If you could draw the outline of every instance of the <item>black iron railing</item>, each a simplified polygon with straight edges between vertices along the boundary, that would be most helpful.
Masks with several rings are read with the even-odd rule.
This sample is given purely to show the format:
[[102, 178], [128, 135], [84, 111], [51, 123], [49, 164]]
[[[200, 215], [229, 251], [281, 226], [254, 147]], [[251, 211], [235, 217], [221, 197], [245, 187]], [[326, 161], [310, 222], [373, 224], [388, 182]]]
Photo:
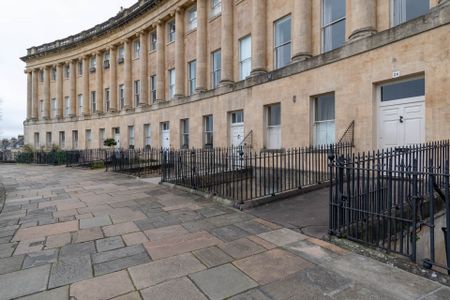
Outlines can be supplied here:
[[[330, 186], [330, 233], [342, 237], [409, 257], [414, 261], [423, 259], [425, 267], [440, 266], [448, 270], [450, 264], [446, 258], [450, 258], [450, 233], [444, 228], [450, 228], [449, 167], [450, 145], [449, 141], [443, 141], [350, 155], [330, 155], [330, 177], [335, 179]], [[436, 219], [437, 215], [445, 226], [437, 227]], [[444, 258], [436, 259], [436, 252], [447, 254]], [[421, 252], [419, 258], [417, 252]]]
[[250, 149], [241, 147], [233, 148], [225, 148], [178, 150], [163, 151], [162, 181], [191, 188], [236, 201], [241, 204], [248, 200], [275, 196], [281, 193], [298, 190], [323, 183], [329, 181], [328, 154], [331, 149], [337, 153], [349, 155], [352, 151], [352, 146], [344, 143], [330, 146], [314, 146], [276, 151], [263, 151], [259, 153], [254, 152]]
[[143, 149], [116, 150], [111, 153], [109, 153], [105, 161], [106, 169], [107, 170], [138, 176], [145, 176], [154, 174], [158, 175], [161, 174], [161, 164], [166, 151], [156, 148], [145, 148]]

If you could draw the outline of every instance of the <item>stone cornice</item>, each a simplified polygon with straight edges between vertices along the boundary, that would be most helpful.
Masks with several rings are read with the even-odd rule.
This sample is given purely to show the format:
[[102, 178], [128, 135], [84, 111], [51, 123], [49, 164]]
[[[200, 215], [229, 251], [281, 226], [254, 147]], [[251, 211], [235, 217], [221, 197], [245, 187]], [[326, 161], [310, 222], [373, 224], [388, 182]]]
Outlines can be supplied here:
[[35, 46], [27, 49], [27, 55], [21, 58], [22, 61], [27, 62], [32, 59], [52, 53], [75, 47], [83, 43], [100, 37], [126, 24], [150, 10], [154, 8], [156, 5], [166, 0], [140, 0], [132, 6], [119, 12], [115, 17], [113, 17], [106, 21], [80, 33], [72, 36], [49, 43], [44, 44], [39, 46]]

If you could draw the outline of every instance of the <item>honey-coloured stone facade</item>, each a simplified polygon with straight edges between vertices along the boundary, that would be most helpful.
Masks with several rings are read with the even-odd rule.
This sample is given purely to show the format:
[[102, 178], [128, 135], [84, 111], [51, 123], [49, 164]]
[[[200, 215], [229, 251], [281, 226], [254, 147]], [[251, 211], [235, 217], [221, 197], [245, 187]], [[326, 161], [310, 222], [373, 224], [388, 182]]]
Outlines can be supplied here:
[[[276, 103], [281, 104], [280, 131], [281, 148], [286, 148], [314, 144], [313, 123], [313, 98], [318, 95], [335, 93], [335, 141], [339, 140], [351, 122], [355, 120], [354, 139], [357, 150], [376, 149], [379, 145], [379, 86], [393, 80], [393, 74], [400, 74], [400, 78], [425, 77], [425, 140], [450, 139], [450, 95], [448, 91], [450, 79], [450, 1], [430, 0], [430, 11], [424, 15], [396, 26], [392, 22], [393, 0], [345, 0], [345, 42], [341, 47], [327, 52], [323, 51], [323, 34], [322, 13], [324, 0], [164, 0], [140, 1], [107, 22], [76, 36], [29, 49], [25, 57], [27, 80], [27, 118], [24, 123], [26, 143], [39, 147], [48, 145], [47, 134], [51, 133], [51, 144], [60, 144], [60, 132], [64, 132], [64, 149], [101, 148], [103, 138], [116, 137], [114, 128], [120, 128], [120, 146], [126, 148], [131, 138], [135, 147], [162, 147], [162, 122], [170, 122], [170, 147], [181, 148], [181, 119], [189, 119], [189, 147], [204, 147], [204, 116], [213, 115], [214, 147], [225, 147], [231, 144], [230, 113], [242, 110], [244, 115], [244, 135], [252, 133], [252, 146], [256, 149], [267, 147], [267, 106]], [[287, 16], [291, 17], [291, 63], [282, 68], [275, 68], [275, 22]], [[251, 74], [246, 79], [240, 80], [240, 40], [251, 35]], [[219, 48], [221, 52], [220, 85], [213, 88], [213, 64], [212, 53]], [[190, 96], [188, 63], [196, 60], [196, 91]], [[190, 29], [192, 8], [196, 8], [196, 26]], [[170, 72], [173, 68], [176, 73], [173, 87]], [[145, 131], [146, 125], [151, 127], [151, 140]], [[129, 126], [133, 126], [134, 137], [129, 137]], [[174, 37], [169, 32], [174, 21], [175, 27]], [[85, 140], [87, 132], [92, 132], [90, 141]], [[77, 143], [73, 142], [73, 132], [77, 132]], [[214, 3], [220, 3], [220, 9], [213, 7]], [[95, 111], [92, 103], [95, 91]], [[156, 33], [156, 45], [152, 40]]]

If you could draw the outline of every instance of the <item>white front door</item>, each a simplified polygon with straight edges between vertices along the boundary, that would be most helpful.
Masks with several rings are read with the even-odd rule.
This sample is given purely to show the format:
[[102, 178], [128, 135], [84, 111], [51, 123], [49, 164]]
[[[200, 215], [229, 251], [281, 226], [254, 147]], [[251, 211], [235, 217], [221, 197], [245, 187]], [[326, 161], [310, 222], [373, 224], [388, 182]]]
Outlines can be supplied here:
[[114, 139], [116, 142], [117, 143], [115, 147], [116, 149], [120, 149], [120, 130], [119, 128], [115, 128], [114, 131]]
[[386, 148], [403, 146], [422, 143], [425, 141], [425, 101], [424, 96], [398, 100], [393, 100], [380, 104], [379, 117], [379, 139], [378, 143], [380, 148]]
[[232, 147], [236, 147], [241, 145], [244, 139], [244, 124], [242, 123], [238, 123], [234, 124], [231, 124], [230, 131], [230, 144]]
[[163, 149], [167, 149], [170, 148], [170, 131], [169, 122], [165, 122], [161, 123], [161, 146]]

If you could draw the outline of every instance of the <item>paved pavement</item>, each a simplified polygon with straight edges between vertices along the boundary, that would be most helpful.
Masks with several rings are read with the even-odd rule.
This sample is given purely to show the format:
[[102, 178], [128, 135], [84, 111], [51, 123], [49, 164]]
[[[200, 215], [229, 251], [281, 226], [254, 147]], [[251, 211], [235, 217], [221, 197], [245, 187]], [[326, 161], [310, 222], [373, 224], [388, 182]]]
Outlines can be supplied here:
[[265, 219], [269, 221], [274, 222], [288, 228], [297, 230], [305, 234], [318, 238], [323, 238], [328, 234], [329, 213], [329, 188], [324, 188], [317, 190], [302, 194], [278, 201], [268, 203], [264, 205], [245, 211], [257, 217]]
[[370, 259], [344, 250], [321, 240], [315, 239], [248, 214], [218, 205], [194, 195], [127, 177], [98, 171], [73, 169], [61, 167], [0, 165], [0, 179], [8, 190], [4, 208], [0, 215], [0, 299], [18, 298], [25, 299], [126, 299], [376, 299], [450, 299], [450, 289], [439, 284]]

